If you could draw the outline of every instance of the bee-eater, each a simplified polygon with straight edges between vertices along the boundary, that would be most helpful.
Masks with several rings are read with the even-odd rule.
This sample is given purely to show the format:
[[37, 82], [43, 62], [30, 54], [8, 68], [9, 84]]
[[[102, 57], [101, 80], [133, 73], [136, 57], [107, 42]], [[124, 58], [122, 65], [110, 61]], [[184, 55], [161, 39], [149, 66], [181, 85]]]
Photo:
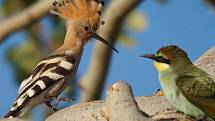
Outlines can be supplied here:
[[140, 56], [154, 60], [154, 65], [159, 73], [159, 79], [163, 90], [167, 98], [170, 102], [177, 110], [182, 112], [185, 114], [189, 115], [198, 119], [204, 119], [209, 116], [211, 119], [215, 120], [215, 83], [209, 74], [194, 65], [193, 65], [186, 52], [180, 48], [171, 44], [170, 46], [166, 46], [161, 48], [154, 54], [147, 54]]

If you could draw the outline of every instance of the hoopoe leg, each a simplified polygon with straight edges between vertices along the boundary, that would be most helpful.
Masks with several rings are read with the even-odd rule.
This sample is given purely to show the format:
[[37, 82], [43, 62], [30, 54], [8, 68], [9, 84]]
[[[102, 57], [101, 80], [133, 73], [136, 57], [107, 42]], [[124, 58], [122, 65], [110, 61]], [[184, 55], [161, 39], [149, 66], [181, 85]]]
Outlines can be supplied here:
[[55, 111], [55, 112], [59, 110], [55, 107], [57, 106], [55, 106], [50, 103], [52, 101], [46, 101], [45, 104], [54, 111]]
[[58, 97], [54, 99], [56, 100], [56, 104], [53, 105], [56, 106], [62, 101], [67, 102], [71, 102], [75, 100], [76, 99], [70, 98], [62, 97]]

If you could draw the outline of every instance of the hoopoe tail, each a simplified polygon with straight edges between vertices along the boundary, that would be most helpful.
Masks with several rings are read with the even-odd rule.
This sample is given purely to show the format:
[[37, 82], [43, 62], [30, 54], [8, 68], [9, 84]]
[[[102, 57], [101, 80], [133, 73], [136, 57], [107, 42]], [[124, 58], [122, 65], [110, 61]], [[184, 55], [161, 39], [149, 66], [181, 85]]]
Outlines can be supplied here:
[[4, 118], [8, 118], [21, 117], [23, 113], [21, 111], [23, 106], [18, 107], [18, 108], [13, 110], [14, 106], [13, 106], [9, 112], [4, 116]]
[[3, 117], [6, 118], [11, 118], [18, 117], [18, 116], [14, 111], [10, 111]]

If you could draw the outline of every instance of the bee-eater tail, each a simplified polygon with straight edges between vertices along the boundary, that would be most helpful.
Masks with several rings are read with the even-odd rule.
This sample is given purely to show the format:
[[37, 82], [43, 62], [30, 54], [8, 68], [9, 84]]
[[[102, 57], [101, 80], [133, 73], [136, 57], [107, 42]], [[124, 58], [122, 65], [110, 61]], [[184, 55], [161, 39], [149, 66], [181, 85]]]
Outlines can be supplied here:
[[215, 121], [215, 102], [212, 100], [211, 102], [207, 101], [206, 102], [204, 101], [201, 102], [201, 104], [205, 113], [212, 119]]
[[215, 120], [215, 112], [206, 112], [209, 116], [211, 119]]

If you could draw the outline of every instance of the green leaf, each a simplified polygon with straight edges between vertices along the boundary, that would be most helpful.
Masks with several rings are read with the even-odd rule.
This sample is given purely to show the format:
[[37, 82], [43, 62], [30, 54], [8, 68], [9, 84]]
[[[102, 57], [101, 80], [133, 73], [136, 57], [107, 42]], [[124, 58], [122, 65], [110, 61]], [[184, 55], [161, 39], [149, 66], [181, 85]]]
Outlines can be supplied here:
[[16, 76], [19, 81], [21, 81], [26, 78], [27, 78], [27, 74], [30, 74], [32, 70], [39, 61], [41, 58], [42, 54], [37, 44], [34, 43], [36, 42], [32, 40], [28, 40], [20, 46], [9, 51], [8, 54], [8, 58], [14, 66], [16, 71]]
[[132, 11], [134, 12], [131, 12], [128, 16], [126, 21], [129, 27], [134, 31], [141, 31], [145, 29], [147, 24], [145, 16], [144, 17], [143, 13], [136, 11]]
[[131, 48], [135, 46], [136, 45], [136, 41], [129, 36], [125, 34], [121, 33], [119, 36], [119, 42], [123, 45], [129, 48]]

